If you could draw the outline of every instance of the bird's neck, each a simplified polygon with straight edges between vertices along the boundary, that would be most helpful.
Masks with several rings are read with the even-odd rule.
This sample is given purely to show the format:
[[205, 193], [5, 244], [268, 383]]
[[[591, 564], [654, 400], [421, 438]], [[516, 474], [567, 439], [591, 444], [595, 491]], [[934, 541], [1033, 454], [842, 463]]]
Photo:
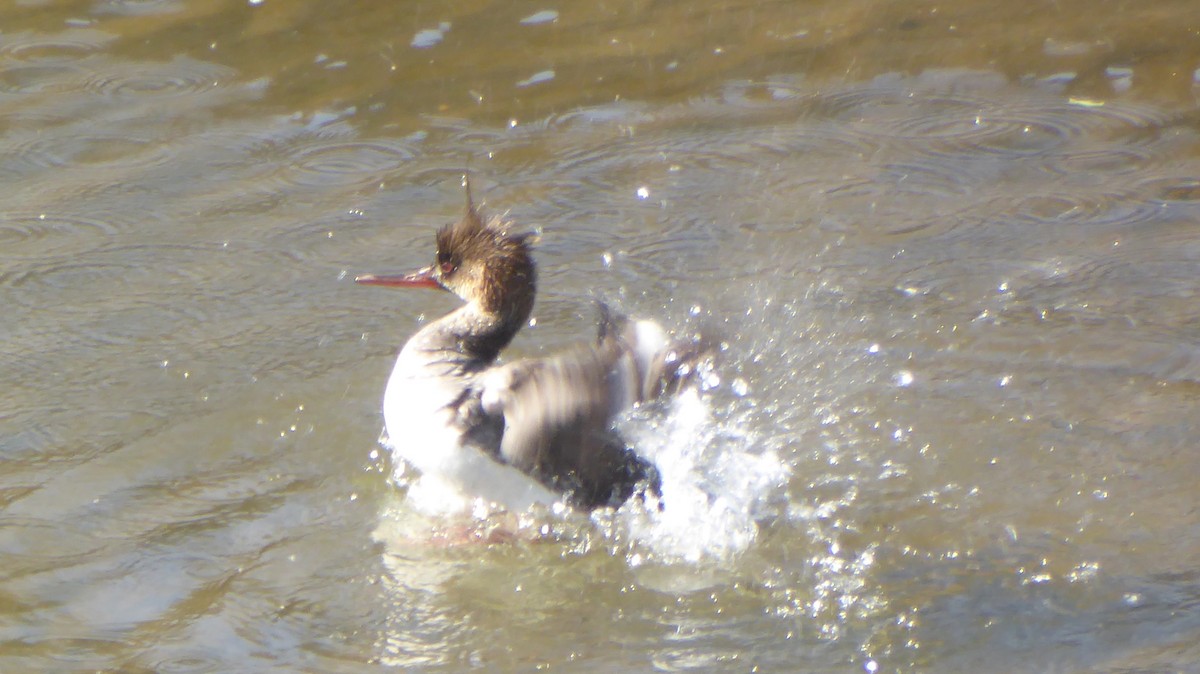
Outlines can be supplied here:
[[416, 375], [418, 370], [425, 376], [465, 376], [474, 374], [492, 365], [528, 318], [531, 306], [518, 311], [498, 312], [485, 311], [477, 302], [470, 302], [419, 330], [402, 349], [401, 356], [411, 373]]

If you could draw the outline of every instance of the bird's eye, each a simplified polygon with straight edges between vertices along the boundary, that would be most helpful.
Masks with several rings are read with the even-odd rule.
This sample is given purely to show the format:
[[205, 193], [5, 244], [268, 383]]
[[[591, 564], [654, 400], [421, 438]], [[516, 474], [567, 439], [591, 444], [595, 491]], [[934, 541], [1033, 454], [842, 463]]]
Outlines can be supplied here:
[[454, 272], [456, 267], [453, 263], [447, 260], [440, 262], [439, 267], [441, 274], [448, 275]]

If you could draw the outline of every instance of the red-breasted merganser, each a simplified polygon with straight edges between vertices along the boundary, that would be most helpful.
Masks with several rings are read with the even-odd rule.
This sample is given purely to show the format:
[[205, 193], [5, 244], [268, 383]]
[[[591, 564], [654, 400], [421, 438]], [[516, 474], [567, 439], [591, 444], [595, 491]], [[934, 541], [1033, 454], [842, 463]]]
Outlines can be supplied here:
[[584, 509], [618, 505], [640, 490], [657, 491], [657, 470], [618, 440], [611, 427], [614, 415], [677, 384], [689, 371], [661, 327], [651, 321], [634, 321], [602, 311], [599, 340], [556, 356], [497, 365], [497, 357], [531, 316], [536, 290], [536, 268], [530, 252], [530, 235], [510, 232], [510, 224], [497, 216], [486, 220], [473, 204], [468, 187], [466, 212], [459, 222], [442, 227], [438, 235], [435, 264], [402, 276], [362, 275], [355, 279], [359, 284], [447, 289], [466, 304], [417, 331], [401, 350], [383, 396], [387, 434], [395, 456], [410, 463], [440, 487], [449, 487], [467, 504], [478, 498], [518, 512], [536, 503], [551, 505], [563, 501]]

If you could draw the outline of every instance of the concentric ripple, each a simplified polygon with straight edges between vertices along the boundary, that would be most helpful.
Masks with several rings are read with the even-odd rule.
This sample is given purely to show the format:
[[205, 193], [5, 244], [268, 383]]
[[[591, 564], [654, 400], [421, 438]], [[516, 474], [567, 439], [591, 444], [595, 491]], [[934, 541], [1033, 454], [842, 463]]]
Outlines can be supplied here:
[[879, 144], [876, 140], [852, 128], [836, 124], [820, 123], [821, 124], [799, 126], [795, 125], [780, 126], [768, 134], [759, 129], [753, 135], [754, 139], [748, 142], [766, 153], [787, 157], [798, 156], [857, 157], [867, 156], [879, 149]]
[[1141, 197], [1135, 191], [1119, 191], [1115, 192], [1085, 193], [1057, 192], [1049, 194], [1032, 194], [1016, 199], [1006, 198], [995, 202], [997, 217], [1037, 225], [1053, 225], [1072, 224], [1091, 227], [1139, 223], [1153, 220], [1160, 212], [1159, 206]]
[[[923, 92], [898, 84], [889, 83], [820, 93], [803, 100], [811, 116], [836, 120], [848, 123], [867, 121], [874, 122], [891, 118], [900, 120], [932, 114], [944, 118], [956, 120], [972, 120], [980, 111], [996, 104], [991, 99], [959, 93], [935, 92]], [[959, 136], [963, 131], [948, 125], [939, 131], [936, 125], [931, 125], [931, 129], [921, 135]]]
[[[34, 308], [47, 306], [57, 300], [56, 311], [87, 314], [95, 310], [87, 300], [93, 294], [122, 293], [123, 301], [132, 307], [145, 303], [148, 296], [153, 298], [164, 288], [178, 287], [183, 288], [200, 287], [203, 273], [194, 269], [194, 261], [208, 251], [200, 247], [169, 245], [147, 245], [117, 246], [83, 249], [76, 243], [69, 249], [62, 243], [62, 255], [52, 256], [46, 253], [48, 247], [59, 235], [31, 245], [43, 254], [28, 253], [25, 262], [0, 277], [0, 284], [11, 289], [10, 298], [16, 305]], [[97, 230], [89, 232], [95, 237]]]
[[76, 254], [99, 247], [120, 230], [120, 226], [113, 221], [77, 214], [48, 213], [0, 213], [0, 247], [8, 257], [26, 259], [44, 259]]
[[107, 62], [90, 76], [84, 87], [100, 95], [116, 97], [165, 97], [186, 96], [215, 87], [232, 78], [235, 72], [230, 68], [181, 56], [165, 63], [133, 62]]
[[132, 270], [132, 266], [120, 263], [95, 260], [80, 260], [45, 263], [12, 275], [10, 283], [12, 287], [23, 290], [31, 286], [41, 286], [44, 292], [61, 294], [75, 289], [86, 288], [96, 288], [115, 284], [115, 280], [122, 277]]
[[1200, 178], [1176, 176], [1146, 180], [1137, 185], [1137, 189], [1155, 207], [1160, 211], [1162, 217], [1193, 222], [1200, 217]]
[[1069, 100], [1058, 105], [1068, 110], [1081, 127], [1092, 133], [1119, 139], [1123, 136], [1135, 137], [1140, 136], [1152, 137], [1157, 135], [1157, 131], [1171, 124], [1174, 120], [1173, 115], [1164, 109], [1128, 102], [1105, 102], [1101, 105], [1085, 105]]
[[1200, 178], [1194, 177], [1165, 177], [1145, 181], [1139, 185], [1140, 189], [1147, 193], [1149, 197], [1159, 202], [1170, 202], [1196, 204], [1200, 205]]
[[29, 32], [0, 35], [0, 57], [19, 61], [44, 63], [49, 62], [75, 61], [95, 52], [113, 40], [116, 36], [94, 29], [81, 28], [68, 30], [58, 34], [50, 35]]
[[1130, 134], [1167, 123], [1167, 117], [1160, 111], [1132, 105], [1109, 105], [1085, 106], [1051, 97], [1039, 102], [1011, 105], [1001, 96], [983, 96], [978, 90], [926, 91], [921, 86], [905, 87], [894, 83], [827, 93], [801, 99], [809, 114], [860, 127], [879, 142], [904, 141], [920, 152], [939, 157], [977, 157], [982, 153], [1011, 157], [1042, 155], [1063, 149], [1083, 136]]
[[339, 140], [304, 146], [295, 151], [279, 177], [289, 184], [300, 186], [320, 186], [337, 185], [346, 186], [363, 185], [383, 179], [390, 173], [410, 163], [418, 154], [415, 148], [397, 140], [377, 139], [373, 140]]
[[1106, 147], [1102, 149], [1090, 149], [1076, 151], [1072, 149], [1046, 157], [1046, 168], [1050, 171], [1064, 175], [1073, 175], [1083, 173], [1115, 175], [1135, 174], [1141, 172], [1155, 160], [1152, 154], [1146, 150], [1124, 147]]
[[77, 63], [69, 61], [59, 62], [1, 64], [0, 69], [0, 93], [15, 94], [58, 93], [68, 93], [76, 91], [81, 83], [87, 76], [87, 71]]
[[[175, 155], [170, 145], [142, 131], [126, 131], [110, 128], [83, 128], [65, 129], [53, 134], [32, 134], [25, 138], [17, 138], [5, 143], [8, 156], [1, 165], [18, 158], [26, 164], [45, 169], [68, 167], [75, 168], [89, 166], [119, 167], [125, 169], [142, 169], [162, 165], [170, 161]], [[16, 173], [24, 173], [17, 164], [11, 168]]]
[[949, 111], [940, 110], [932, 114], [917, 114], [891, 123], [884, 121], [880, 126], [880, 134], [910, 141], [918, 150], [933, 155], [950, 157], [975, 156], [984, 153], [1015, 157], [1041, 154], [1062, 147], [1082, 133], [1080, 126], [1069, 116], [1042, 109], [1011, 110], [1007, 109], [965, 111], [960, 109]]

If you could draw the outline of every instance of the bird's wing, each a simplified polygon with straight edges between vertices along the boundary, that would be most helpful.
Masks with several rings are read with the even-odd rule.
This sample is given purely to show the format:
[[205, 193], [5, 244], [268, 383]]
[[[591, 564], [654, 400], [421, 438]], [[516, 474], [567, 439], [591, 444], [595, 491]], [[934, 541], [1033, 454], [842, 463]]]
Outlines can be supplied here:
[[498, 457], [551, 487], [569, 493], [575, 503], [590, 507], [627, 499], [637, 481], [646, 477], [648, 464], [628, 449], [611, 428], [613, 415], [637, 399], [620, 374], [621, 350], [600, 345], [594, 348], [580, 348], [552, 358], [519, 361], [496, 369], [484, 379], [480, 400], [486, 415], [503, 418], [503, 429]]

